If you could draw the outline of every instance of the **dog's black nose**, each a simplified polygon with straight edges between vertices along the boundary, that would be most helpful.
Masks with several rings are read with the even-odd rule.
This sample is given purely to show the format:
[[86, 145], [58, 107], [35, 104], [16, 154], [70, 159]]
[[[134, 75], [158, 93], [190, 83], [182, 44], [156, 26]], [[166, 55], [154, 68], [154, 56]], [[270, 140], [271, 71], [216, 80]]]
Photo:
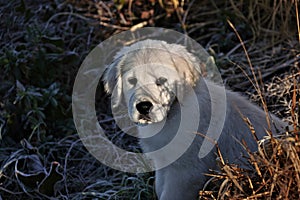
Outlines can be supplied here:
[[140, 114], [145, 115], [149, 114], [153, 106], [153, 104], [151, 102], [147, 101], [143, 101], [141, 102], [137, 104], [136, 103], [136, 108], [139, 112]]

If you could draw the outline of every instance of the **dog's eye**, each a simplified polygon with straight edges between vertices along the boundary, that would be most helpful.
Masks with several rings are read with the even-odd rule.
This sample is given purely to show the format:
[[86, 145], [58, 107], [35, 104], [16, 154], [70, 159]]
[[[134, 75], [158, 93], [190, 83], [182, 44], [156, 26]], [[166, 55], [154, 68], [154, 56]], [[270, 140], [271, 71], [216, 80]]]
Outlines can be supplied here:
[[163, 77], [159, 77], [156, 81], [156, 85], [159, 86], [163, 85], [166, 81], [167, 83], [167, 78]]
[[136, 85], [137, 81], [137, 79], [133, 77], [129, 78], [128, 77], [128, 82], [132, 85]]

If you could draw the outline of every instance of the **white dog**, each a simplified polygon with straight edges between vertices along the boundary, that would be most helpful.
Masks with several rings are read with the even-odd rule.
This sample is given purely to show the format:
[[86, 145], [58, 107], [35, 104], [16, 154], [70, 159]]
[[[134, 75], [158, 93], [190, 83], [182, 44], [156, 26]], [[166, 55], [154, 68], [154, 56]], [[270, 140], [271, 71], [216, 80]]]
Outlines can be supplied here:
[[[267, 127], [266, 114], [258, 107], [252, 104], [236, 93], [226, 91], [226, 99], [222, 98], [220, 86], [209, 81], [201, 76], [199, 60], [182, 46], [177, 44], [169, 44], [163, 41], [153, 40], [144, 40], [124, 48], [115, 56], [115, 60], [107, 69], [104, 75], [105, 88], [108, 93], [112, 94], [113, 109], [117, 109], [123, 102], [126, 106], [130, 120], [138, 126], [138, 134], [143, 137], [140, 142], [144, 153], [159, 150], [170, 143], [177, 133], [185, 135], [173, 147], [174, 153], [182, 146], [189, 144], [189, 146], [178, 159], [168, 165], [164, 166], [170, 155], [170, 151], [166, 152], [162, 151], [159, 155], [151, 157], [156, 168], [155, 183], [157, 196], [161, 200], [184, 200], [197, 199], [198, 193], [207, 179], [203, 173], [209, 173], [209, 169], [217, 169], [215, 148], [204, 157], [200, 159], [199, 152], [205, 137], [196, 134], [195, 132], [206, 134], [211, 122], [211, 117], [215, 112], [212, 108], [212, 104], [218, 105], [226, 102], [226, 109], [224, 125], [220, 136], [217, 142], [224, 158], [232, 163], [242, 164], [244, 160], [241, 155], [244, 151], [240, 143], [243, 139], [251, 150], [255, 150], [257, 146], [255, 139], [248, 126], [243, 120], [243, 116], [247, 117], [255, 128], [259, 140], [265, 135]], [[284, 123], [272, 115], [272, 130], [274, 134], [278, 129], [283, 130]], [[191, 111], [190, 116], [182, 118], [183, 108]], [[178, 128], [184, 122], [184, 127]], [[191, 127], [197, 123], [196, 128]], [[196, 97], [196, 104], [193, 97]]]

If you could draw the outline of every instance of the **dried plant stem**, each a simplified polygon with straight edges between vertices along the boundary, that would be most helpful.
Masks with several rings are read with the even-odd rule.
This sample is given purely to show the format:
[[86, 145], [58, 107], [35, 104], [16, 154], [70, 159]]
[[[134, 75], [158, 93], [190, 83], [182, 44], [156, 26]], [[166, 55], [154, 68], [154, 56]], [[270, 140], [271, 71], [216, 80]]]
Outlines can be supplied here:
[[262, 92], [259, 86], [258, 79], [257, 81], [256, 75], [254, 71], [254, 69], [251, 62], [249, 55], [243, 41], [235, 27], [231, 22], [231, 21], [227, 19], [227, 21], [230, 26], [234, 31], [240, 42], [244, 51], [250, 68], [255, 82], [254, 88], [255, 87], [258, 93], [263, 106], [263, 108], [266, 114], [266, 119], [268, 126], [269, 130], [271, 129], [271, 125], [270, 118], [267, 107], [266, 103], [263, 97]]
[[298, 5], [298, 0], [295, 0], [295, 4], [296, 14], [297, 27], [298, 33], [298, 38], [300, 44], [300, 24], [299, 20]]

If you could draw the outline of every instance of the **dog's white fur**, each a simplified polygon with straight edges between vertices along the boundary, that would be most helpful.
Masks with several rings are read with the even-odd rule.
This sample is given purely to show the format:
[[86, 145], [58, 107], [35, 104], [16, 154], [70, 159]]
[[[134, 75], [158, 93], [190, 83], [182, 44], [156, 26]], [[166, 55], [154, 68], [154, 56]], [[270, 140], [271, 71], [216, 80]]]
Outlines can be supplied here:
[[[138, 125], [138, 131], [140, 135], [148, 135], [153, 137], [141, 139], [141, 147], [146, 152], [154, 151], [164, 146], [170, 142], [176, 133], [181, 119], [180, 106], [193, 108], [199, 106], [194, 104], [191, 98], [191, 87], [195, 92], [199, 103], [200, 117], [199, 125], [196, 131], [205, 134], [209, 125], [212, 111], [211, 102], [218, 104], [224, 99], [217, 97], [221, 87], [207, 80], [201, 76], [199, 61], [182, 46], [155, 40], [145, 40], [124, 48], [115, 56], [115, 60], [107, 69], [104, 76], [105, 88], [107, 92], [112, 94], [113, 102], [113, 109], [117, 109], [120, 104], [124, 102], [131, 120]], [[203, 174], [217, 168], [215, 148], [205, 157], [200, 159], [198, 155], [203, 140], [202, 136], [196, 136], [195, 140], [181, 157], [168, 166], [156, 171], [155, 183], [157, 196], [161, 200], [183, 200], [196, 199], [199, 191], [207, 179]], [[252, 152], [256, 149], [257, 145], [249, 128], [243, 120], [242, 115], [248, 118], [254, 126], [259, 139], [264, 136], [267, 128], [266, 115], [262, 110], [239, 95], [226, 90], [226, 105], [227, 103], [225, 122], [218, 144], [224, 158], [230, 162], [241, 164], [245, 161], [240, 154], [244, 151], [240, 143], [243, 139]], [[272, 115], [272, 130], [275, 134], [277, 129], [283, 130], [284, 123]], [[154, 164], [159, 167], [164, 160], [164, 154], [153, 158]], [[138, 105], [141, 101], [150, 103], [152, 109], [148, 109], [147, 104], [139, 112]], [[186, 126], [186, 137], [191, 137], [194, 133]], [[209, 92], [208, 87], [217, 94], [212, 97]], [[190, 118], [182, 120], [196, 120], [192, 115]], [[160, 130], [158, 134], [152, 136], [156, 130]]]

